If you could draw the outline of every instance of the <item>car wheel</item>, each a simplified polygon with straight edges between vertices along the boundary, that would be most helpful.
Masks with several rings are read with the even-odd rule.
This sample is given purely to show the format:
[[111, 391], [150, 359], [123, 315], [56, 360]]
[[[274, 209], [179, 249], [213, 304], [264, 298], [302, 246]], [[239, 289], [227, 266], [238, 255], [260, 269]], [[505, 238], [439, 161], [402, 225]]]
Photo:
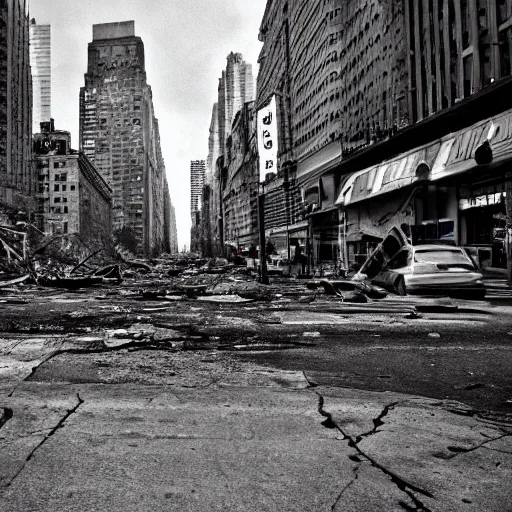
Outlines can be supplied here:
[[397, 280], [395, 284], [395, 289], [397, 294], [401, 296], [403, 296], [407, 295], [405, 280], [403, 276], [400, 276]]

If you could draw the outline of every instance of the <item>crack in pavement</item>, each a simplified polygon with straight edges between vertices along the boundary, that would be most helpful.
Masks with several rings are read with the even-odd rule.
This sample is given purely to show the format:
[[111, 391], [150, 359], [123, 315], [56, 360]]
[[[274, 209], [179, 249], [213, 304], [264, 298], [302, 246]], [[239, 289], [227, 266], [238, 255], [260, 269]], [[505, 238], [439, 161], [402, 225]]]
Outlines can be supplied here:
[[363, 438], [369, 437], [379, 432], [377, 429], [384, 424], [383, 420], [395, 407], [402, 402], [393, 402], [393, 403], [386, 405], [378, 417], [377, 417], [372, 420], [374, 425], [373, 429], [365, 433], [361, 434], [356, 437], [356, 444], [360, 443]]
[[490, 438], [478, 445], [470, 448], [459, 446], [448, 446], [447, 449], [454, 454], [452, 458], [460, 455], [472, 452], [484, 447], [488, 444], [508, 437], [512, 437], [512, 433], [505, 433], [498, 437], [494, 438]]
[[361, 466], [356, 466], [354, 469], [354, 477], [341, 491], [337, 497], [336, 501], [334, 503], [331, 508], [331, 512], [335, 512], [337, 506], [344, 494], [357, 480], [359, 476], [358, 474], [360, 467]]
[[77, 398], [78, 402], [73, 408], [69, 409], [66, 413], [57, 424], [50, 431], [31, 451], [26, 458], [22, 465], [9, 481], [4, 484], [5, 489], [6, 488], [12, 485], [12, 484], [25, 468], [27, 463], [31, 460], [39, 448], [41, 448], [59, 429], [63, 427], [68, 418], [75, 413], [84, 402], [81, 398], [77, 392]]
[[[340, 426], [336, 424], [332, 417], [331, 413], [327, 412], [324, 407], [325, 403], [324, 397], [317, 391], [314, 391], [318, 398], [318, 411], [321, 416], [327, 418], [321, 423], [324, 427], [338, 430], [342, 435], [344, 440], [348, 441], [348, 446], [357, 451], [359, 455], [371, 463], [373, 467], [377, 468], [382, 472], [403, 492], [408, 495], [415, 505], [418, 512], [433, 512], [413, 493], [418, 493], [430, 498], [435, 498], [431, 493], [411, 483], [406, 481], [379, 463], [369, 455], [362, 450], [355, 439], [344, 431]], [[390, 406], [387, 406], [388, 410], [386, 413], [390, 411]], [[381, 412], [380, 418], [384, 417]]]
[[512, 451], [508, 452], [510, 451], [502, 450], [497, 448], [493, 448], [486, 446], [481, 447], [487, 450], [494, 451], [500, 453], [501, 453], [512, 456]]

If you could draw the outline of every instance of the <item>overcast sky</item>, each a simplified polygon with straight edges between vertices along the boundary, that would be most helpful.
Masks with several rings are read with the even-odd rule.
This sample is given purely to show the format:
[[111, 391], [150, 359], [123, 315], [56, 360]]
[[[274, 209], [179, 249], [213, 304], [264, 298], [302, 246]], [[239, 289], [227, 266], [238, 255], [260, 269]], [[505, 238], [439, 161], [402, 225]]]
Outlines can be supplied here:
[[92, 24], [135, 20], [136, 35], [142, 38], [145, 48], [148, 83], [152, 86], [155, 112], [160, 124], [162, 146], [173, 203], [176, 208], [180, 251], [189, 241], [190, 219], [190, 181], [189, 172], [190, 160], [206, 159], [208, 151], [208, 134], [212, 107], [217, 97], [218, 79], [226, 65], [226, 57], [231, 51], [242, 53], [246, 61], [253, 64], [253, 71], [256, 78], [258, 56], [261, 46], [257, 35], [267, 0], [30, 0], [30, 14], [39, 24], [52, 24], [52, 112], [57, 128], [71, 131], [74, 147], [78, 149], [79, 111], [79, 88], [83, 86], [87, 63], [87, 44], [92, 41]]

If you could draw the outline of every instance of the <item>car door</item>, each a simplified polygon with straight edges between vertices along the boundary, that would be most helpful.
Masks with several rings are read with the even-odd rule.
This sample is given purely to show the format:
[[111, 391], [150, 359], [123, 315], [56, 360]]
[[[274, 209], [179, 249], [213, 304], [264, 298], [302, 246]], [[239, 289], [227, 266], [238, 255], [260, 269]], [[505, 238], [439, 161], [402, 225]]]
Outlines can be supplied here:
[[368, 279], [372, 279], [380, 273], [388, 264], [401, 250], [405, 246], [409, 246], [408, 238], [402, 229], [394, 226], [388, 233], [388, 234], [371, 254], [358, 272], [359, 277], [363, 274], [367, 276]]

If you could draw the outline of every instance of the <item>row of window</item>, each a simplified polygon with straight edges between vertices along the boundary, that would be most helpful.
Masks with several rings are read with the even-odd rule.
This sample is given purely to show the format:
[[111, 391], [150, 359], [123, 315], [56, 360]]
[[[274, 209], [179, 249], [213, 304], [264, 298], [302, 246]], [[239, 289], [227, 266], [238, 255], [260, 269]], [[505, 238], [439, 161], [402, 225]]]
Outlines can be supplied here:
[[[65, 184], [59, 185], [61, 184], [54, 184], [54, 192], [67, 192], [67, 185]], [[45, 184], [40, 184], [39, 187], [39, 193], [49, 192], [49, 184], [47, 183]], [[75, 191], [76, 189], [76, 185], [70, 185], [70, 191]]]

